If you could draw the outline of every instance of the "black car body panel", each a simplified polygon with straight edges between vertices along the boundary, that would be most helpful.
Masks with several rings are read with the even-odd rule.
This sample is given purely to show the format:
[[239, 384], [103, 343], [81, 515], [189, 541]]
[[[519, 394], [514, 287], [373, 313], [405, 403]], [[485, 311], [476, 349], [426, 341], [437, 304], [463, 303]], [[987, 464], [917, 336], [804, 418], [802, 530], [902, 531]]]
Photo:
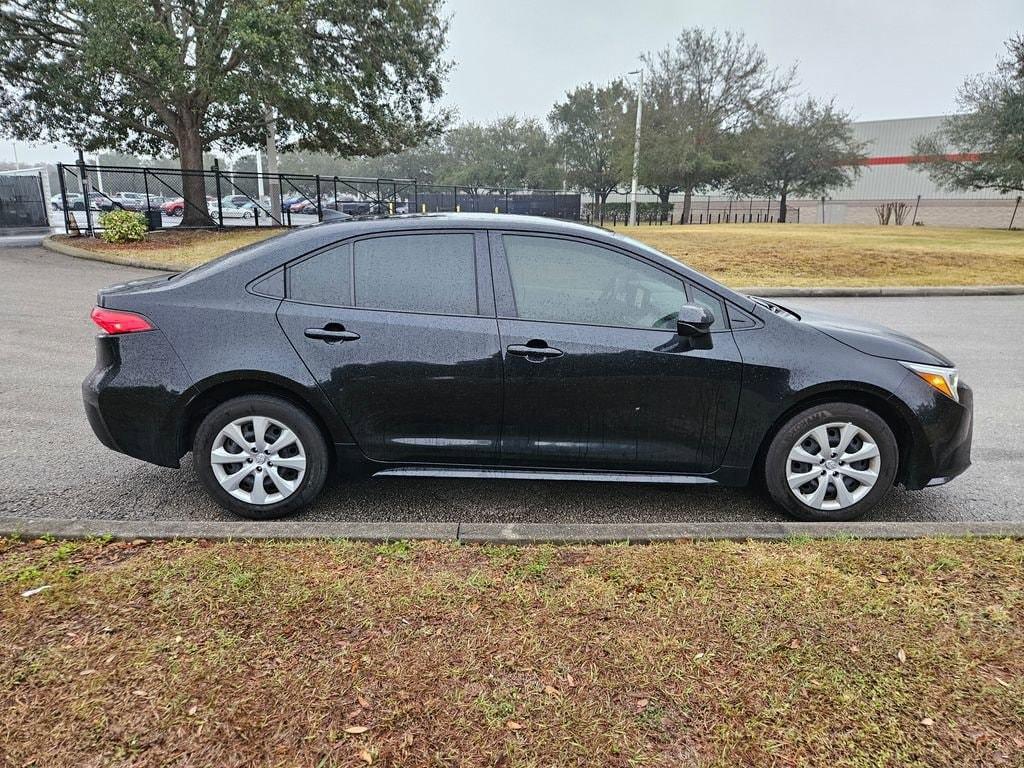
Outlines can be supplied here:
[[[342, 456], [357, 456], [381, 470], [436, 465], [546, 471], [635, 473], [636, 477], [684, 475], [729, 485], [747, 483], [775, 428], [798, 407], [841, 396], [870, 406], [889, 421], [901, 444], [900, 481], [912, 489], [954, 477], [969, 466], [972, 396], [962, 384], [959, 403], [933, 390], [898, 361], [950, 365], [948, 359], [905, 336], [859, 322], [779, 311], [731, 290], [641, 244], [596, 228], [530, 217], [457, 214], [358, 220], [314, 226], [274, 237], [177, 276], [161, 276], [106, 289], [97, 296], [100, 306], [144, 314], [157, 330], [98, 338], [97, 366], [83, 384], [88, 419], [104, 445], [161, 465], [177, 466], [201, 414], [234, 393], [275, 392], [309, 408]], [[702, 337], [685, 337], [668, 328], [633, 328], [519, 318], [502, 233], [538, 235], [592, 245], [650, 267], [715, 302], [721, 325]], [[442, 232], [469, 235], [477, 290], [471, 311], [440, 313], [298, 301], [287, 278], [302, 262], [330, 249], [393, 235]]]

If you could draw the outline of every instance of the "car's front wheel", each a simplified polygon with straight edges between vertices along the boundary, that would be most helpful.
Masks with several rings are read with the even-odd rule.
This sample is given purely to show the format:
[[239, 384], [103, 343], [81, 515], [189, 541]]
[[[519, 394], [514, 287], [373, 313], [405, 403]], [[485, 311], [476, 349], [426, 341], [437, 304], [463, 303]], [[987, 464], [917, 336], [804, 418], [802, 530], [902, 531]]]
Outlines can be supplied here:
[[792, 516], [804, 521], [846, 521], [858, 518], [875, 506], [891, 488], [898, 468], [899, 454], [897, 442], [889, 425], [874, 411], [855, 404], [835, 402], [816, 405], [792, 416], [776, 433], [767, 451], [765, 463], [765, 481], [772, 498]]
[[327, 477], [329, 460], [326, 442], [318, 427], [304, 411], [284, 399], [265, 395], [251, 395], [232, 399], [214, 408], [203, 420], [197, 429], [193, 445], [193, 459], [198, 475], [211, 496], [224, 508], [246, 518], [264, 520], [288, 515], [309, 505], [320, 493]]

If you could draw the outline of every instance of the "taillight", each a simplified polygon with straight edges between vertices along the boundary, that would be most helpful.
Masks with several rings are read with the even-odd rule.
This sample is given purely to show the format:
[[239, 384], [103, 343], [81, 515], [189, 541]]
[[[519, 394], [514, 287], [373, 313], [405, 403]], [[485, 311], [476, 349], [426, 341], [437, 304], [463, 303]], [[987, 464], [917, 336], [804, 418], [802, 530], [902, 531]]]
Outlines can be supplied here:
[[122, 334], [152, 330], [154, 327], [147, 318], [136, 313], [107, 309], [100, 307], [94, 307], [89, 317], [105, 332], [112, 335]]

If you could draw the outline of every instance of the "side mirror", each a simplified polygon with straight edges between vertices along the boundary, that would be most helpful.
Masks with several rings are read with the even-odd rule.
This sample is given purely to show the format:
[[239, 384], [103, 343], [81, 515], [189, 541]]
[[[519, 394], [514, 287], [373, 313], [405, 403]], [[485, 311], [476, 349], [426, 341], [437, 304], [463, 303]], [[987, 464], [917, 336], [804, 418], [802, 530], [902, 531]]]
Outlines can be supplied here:
[[709, 333], [715, 319], [710, 309], [699, 305], [687, 304], [680, 309], [677, 320], [677, 332], [679, 336], [690, 337], [704, 335]]

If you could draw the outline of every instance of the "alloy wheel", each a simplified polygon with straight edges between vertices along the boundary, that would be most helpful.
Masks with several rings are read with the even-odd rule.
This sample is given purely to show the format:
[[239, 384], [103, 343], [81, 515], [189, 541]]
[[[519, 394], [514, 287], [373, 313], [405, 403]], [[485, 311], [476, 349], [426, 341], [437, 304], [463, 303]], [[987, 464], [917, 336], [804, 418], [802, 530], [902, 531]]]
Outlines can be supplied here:
[[876, 440], [863, 428], [851, 422], [832, 422], [814, 428], [803, 435], [789, 452], [786, 464], [788, 485], [794, 495], [803, 503], [815, 509], [828, 511], [844, 509], [855, 504], [865, 497], [878, 480], [882, 462]]
[[210, 459], [214, 477], [231, 496], [249, 504], [266, 505], [277, 503], [289, 497], [299, 487], [306, 472], [306, 455], [304, 447], [295, 432], [279, 420], [263, 416], [246, 416], [231, 422], [220, 430], [213, 442]]

